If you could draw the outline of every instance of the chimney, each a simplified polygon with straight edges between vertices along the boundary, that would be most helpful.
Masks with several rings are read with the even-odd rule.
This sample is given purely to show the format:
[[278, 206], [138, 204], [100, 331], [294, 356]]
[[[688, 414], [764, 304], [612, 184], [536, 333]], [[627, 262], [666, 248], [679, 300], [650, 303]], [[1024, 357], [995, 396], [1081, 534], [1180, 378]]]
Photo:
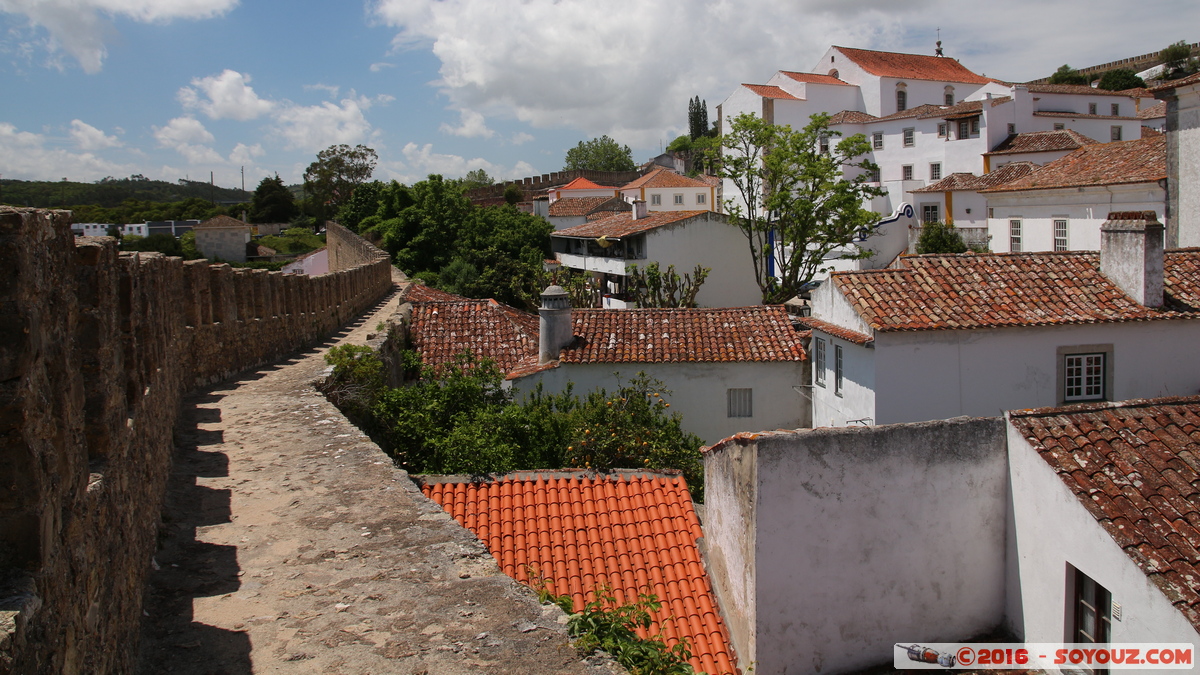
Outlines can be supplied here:
[[646, 218], [648, 214], [647, 204], [645, 200], [635, 199], [632, 203], [633, 208], [631, 218], [632, 220], [636, 220]]
[[551, 285], [541, 293], [541, 305], [539, 309], [539, 364], [544, 364], [558, 359], [561, 349], [574, 341], [570, 301], [566, 291], [558, 285]]
[[1100, 271], [1123, 291], [1143, 306], [1155, 308], [1163, 306], [1164, 267], [1164, 228], [1153, 211], [1109, 212], [1108, 219], [1101, 227]]

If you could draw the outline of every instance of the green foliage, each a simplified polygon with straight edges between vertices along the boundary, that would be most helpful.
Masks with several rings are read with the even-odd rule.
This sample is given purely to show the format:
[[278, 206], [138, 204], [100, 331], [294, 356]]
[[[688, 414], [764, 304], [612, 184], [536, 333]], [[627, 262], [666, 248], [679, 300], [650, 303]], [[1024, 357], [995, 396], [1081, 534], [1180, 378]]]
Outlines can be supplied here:
[[365, 219], [374, 217], [378, 210], [380, 197], [387, 184], [380, 181], [371, 181], [359, 185], [353, 192], [350, 198], [337, 210], [336, 221], [355, 232], [360, 232], [367, 228], [362, 225]]
[[289, 228], [280, 235], [270, 235], [259, 238], [256, 243], [272, 248], [281, 254], [301, 254], [313, 251], [325, 245], [324, 239], [306, 228]]
[[1159, 55], [1165, 66], [1164, 79], [1178, 79], [1197, 71], [1197, 60], [1192, 58], [1190, 45], [1185, 41], [1181, 40], [1168, 46], [1161, 51]]
[[448, 264], [454, 256], [458, 232], [471, 213], [472, 205], [461, 195], [461, 187], [444, 179], [439, 175], [430, 175], [427, 180], [416, 183], [410, 188], [394, 182], [382, 197], [378, 215], [384, 219], [376, 228], [382, 235], [382, 246], [391, 253], [396, 266], [411, 274], [427, 270], [439, 270]]
[[628, 267], [629, 287], [638, 308], [695, 308], [698, 291], [712, 269], [698, 265], [691, 273], [685, 273], [682, 278], [675, 270], [674, 265], [669, 265], [665, 273], [661, 271], [657, 262], [651, 262], [643, 271], [635, 265]]
[[[753, 114], [742, 114], [733, 119], [729, 133], [721, 137], [721, 154], [710, 153], [717, 175], [730, 181], [736, 198], [725, 200], [726, 212], [747, 238], [755, 274], [765, 304], [778, 304], [791, 298], [824, 267], [826, 255], [837, 249], [844, 249], [871, 228], [881, 216], [861, 206], [865, 200], [885, 192], [866, 183], [876, 167], [869, 159], [870, 145], [864, 134], [857, 134], [832, 142], [841, 133], [829, 129], [829, 115], [816, 113], [801, 131], [768, 123]], [[843, 253], [843, 258], [867, 257], [869, 250]], [[770, 259], [774, 258], [775, 275], [770, 275]]]
[[333, 374], [325, 386], [325, 393], [333, 403], [356, 419], [362, 420], [369, 416], [371, 408], [384, 386], [384, 365], [377, 353], [368, 346], [348, 345], [333, 346], [324, 357], [327, 364], [333, 366]]
[[581, 141], [578, 145], [567, 152], [565, 159], [564, 170], [631, 171], [636, 169], [630, 148], [626, 146], [622, 146], [606, 135], [585, 142]]
[[516, 183], [512, 183], [505, 188], [504, 193], [504, 199], [507, 205], [514, 206], [524, 200], [524, 191]]
[[1142, 78], [1138, 77], [1134, 71], [1127, 69], [1116, 69], [1107, 72], [1102, 75], [1098, 84], [1099, 89], [1114, 91], [1120, 91], [1133, 88], [1145, 87], [1146, 83]]
[[319, 152], [316, 161], [309, 165], [304, 174], [304, 188], [309, 197], [308, 203], [311, 214], [321, 220], [328, 219], [338, 212], [339, 207], [348, 201], [356, 188], [369, 180], [378, 161], [378, 156], [373, 149], [360, 144], [352, 148], [344, 144], [331, 146]]
[[163, 233], [158, 233], [143, 237], [132, 235], [122, 237], [121, 249], [127, 251], [157, 251], [166, 255], [182, 257], [184, 252], [179, 240], [172, 235]]
[[483, 169], [475, 169], [467, 173], [461, 180], [464, 190], [468, 190], [481, 187], [487, 187], [493, 185], [496, 181]]
[[968, 249], [961, 235], [952, 224], [940, 222], [924, 223], [917, 246], [917, 253], [921, 254], [934, 253], [965, 253]]
[[[139, 174], [119, 180], [110, 176], [93, 183], [65, 181], [25, 181], [6, 178], [0, 181], [0, 203], [43, 208], [70, 208], [76, 210], [84, 206], [97, 212], [104, 209], [115, 209], [128, 202], [145, 205], [150, 208], [192, 199], [199, 199], [210, 209], [215, 208], [212, 200], [227, 202], [240, 201], [246, 199], [246, 193], [239, 189], [212, 186], [207, 182], [180, 179], [176, 182], [149, 180]], [[77, 213], [76, 222], [106, 222], [127, 223], [179, 218], [79, 218]]]
[[271, 261], [263, 260], [256, 260], [245, 262], [228, 262], [230, 266], [235, 268], [258, 269], [273, 271], [280, 271], [290, 261], [286, 260]]
[[256, 189], [252, 198], [248, 218], [250, 223], [275, 223], [288, 222], [300, 212], [292, 193], [276, 173], [274, 178], [264, 177]]
[[693, 148], [693, 140], [691, 136], [686, 134], [677, 137], [670, 142], [666, 147], [666, 151], [671, 153], [680, 152], [690, 152]]
[[[647, 592], [640, 593], [636, 601], [619, 605], [609, 586], [601, 585], [594, 591], [595, 599], [585, 604], [581, 611], [570, 615], [567, 626], [579, 652], [586, 655], [603, 650], [634, 675], [689, 675], [695, 672], [688, 662], [692, 655], [686, 640], [681, 640], [671, 647], [667, 646], [662, 631], [643, 639], [637, 633], [637, 629], [648, 630], [653, 623], [652, 612], [660, 611], [662, 604], [655, 594]], [[555, 596], [547, 593], [548, 600], [562, 607], [574, 607], [570, 595]]]
[[709, 130], [708, 115], [706, 103], [697, 96], [689, 102], [688, 118], [689, 130], [689, 137], [693, 140], [709, 135]]
[[1088, 77], [1080, 73], [1065, 63], [1054, 72], [1048, 80], [1048, 84], [1088, 85], [1090, 81]]
[[191, 260], [203, 258], [202, 254], [197, 247], [195, 242], [196, 236], [194, 229], [183, 234], [180, 238], [180, 244], [182, 256], [186, 260]]

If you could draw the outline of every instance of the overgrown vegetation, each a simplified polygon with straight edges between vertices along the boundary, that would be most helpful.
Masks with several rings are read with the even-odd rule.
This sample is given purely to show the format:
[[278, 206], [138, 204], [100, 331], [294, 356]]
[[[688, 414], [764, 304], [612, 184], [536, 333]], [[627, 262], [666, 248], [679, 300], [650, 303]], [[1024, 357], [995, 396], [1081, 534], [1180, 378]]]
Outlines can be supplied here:
[[[175, 182], [150, 180], [139, 174], [126, 178], [109, 177], [90, 183], [63, 181], [27, 181], [8, 179], [0, 180], [0, 203], [22, 206], [49, 208], [78, 208], [82, 205], [89, 205], [93, 208], [115, 209], [129, 203], [153, 207], [184, 202], [190, 205], [200, 205], [208, 209], [219, 208], [213, 202], [248, 202], [249, 194], [239, 189], [224, 188], [204, 182], [181, 179]], [[81, 220], [77, 217], [75, 222], [113, 222], [121, 224], [149, 220], [182, 219], [187, 218], [145, 218], [140, 220], [101, 219]]]
[[692, 272], [681, 275], [675, 271], [674, 265], [669, 265], [665, 272], [661, 270], [657, 262], [653, 262], [640, 270], [635, 264], [628, 267], [630, 293], [639, 308], [696, 308], [696, 296], [711, 270], [698, 264]]
[[942, 253], [964, 253], [969, 249], [962, 237], [953, 224], [941, 222], [930, 222], [922, 225], [922, 230], [918, 240], [917, 249], [917, 254]]
[[403, 367], [412, 381], [397, 388], [385, 386], [381, 359], [367, 347], [344, 346], [332, 348], [325, 358], [335, 368], [326, 388], [327, 396], [379, 440], [401, 467], [413, 473], [464, 474], [506, 473], [516, 470], [549, 470], [562, 468], [680, 470], [695, 499], [702, 500], [703, 476], [699, 437], [682, 430], [680, 416], [671, 412], [661, 383], [640, 373], [611, 392], [599, 388], [580, 397], [570, 390], [549, 395], [538, 389], [519, 402], [502, 386], [503, 376], [493, 362], [463, 352], [453, 362], [434, 368], [422, 363], [414, 352], [405, 352]]

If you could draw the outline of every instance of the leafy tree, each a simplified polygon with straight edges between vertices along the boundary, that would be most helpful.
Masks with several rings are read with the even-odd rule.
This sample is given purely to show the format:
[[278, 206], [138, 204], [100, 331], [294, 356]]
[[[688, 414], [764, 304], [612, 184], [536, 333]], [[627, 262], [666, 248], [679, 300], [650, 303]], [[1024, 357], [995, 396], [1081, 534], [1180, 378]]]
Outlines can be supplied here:
[[493, 185], [496, 181], [483, 169], [476, 169], [468, 172], [463, 178], [462, 181], [464, 189], [468, 190], [480, 187], [485, 187]]
[[262, 236], [258, 241], [261, 245], [269, 247], [282, 254], [301, 254], [310, 252], [324, 246], [325, 242], [321, 236], [316, 235], [310, 230], [306, 228], [289, 228], [280, 235], [276, 236]]
[[199, 259], [204, 257], [197, 247], [195, 241], [196, 235], [194, 230], [190, 230], [180, 237], [180, 244], [182, 256], [185, 260], [192, 260]]
[[463, 222], [469, 218], [473, 207], [463, 197], [459, 186], [435, 174], [409, 188], [394, 182], [384, 196], [378, 216], [389, 216], [376, 227], [383, 235], [382, 244], [392, 254], [394, 265], [411, 274], [427, 270], [439, 270], [451, 261], [457, 242], [457, 234]]
[[179, 241], [173, 235], [164, 233], [157, 233], [142, 237], [134, 235], [124, 236], [121, 242], [121, 249], [127, 251], [156, 251], [171, 256], [183, 257], [183, 250]]
[[350, 198], [355, 188], [369, 180], [378, 161], [378, 156], [373, 149], [360, 144], [352, 148], [344, 144], [331, 146], [319, 152], [316, 161], [309, 165], [304, 175], [304, 186], [309, 198], [309, 204], [313, 214], [323, 220], [337, 212], [338, 208]]
[[292, 193], [284, 184], [277, 173], [273, 178], [267, 177], [262, 179], [253, 195], [249, 212], [249, 222], [254, 223], [277, 223], [288, 222], [298, 214], [299, 210]]
[[693, 138], [688, 134], [684, 134], [675, 138], [667, 145], [666, 150], [668, 152], [690, 152], [693, 148]]
[[350, 198], [339, 209], [336, 216], [339, 223], [356, 232], [362, 231], [362, 221], [377, 213], [382, 192], [387, 185], [380, 181], [372, 181], [361, 184], [355, 189]]
[[631, 171], [636, 169], [630, 148], [626, 146], [620, 146], [617, 142], [605, 135], [586, 142], [581, 142], [566, 153], [564, 170], [577, 170], [584, 169], [600, 171]]
[[657, 262], [651, 262], [642, 270], [635, 265], [628, 267], [630, 289], [638, 308], [689, 308], [696, 307], [696, 297], [701, 286], [712, 269], [698, 265], [691, 273], [686, 273], [681, 277], [675, 270], [674, 265], [669, 265], [665, 272], [661, 271]]
[[[871, 146], [861, 133], [833, 142], [840, 133], [829, 129], [827, 114], [817, 113], [803, 130], [795, 131], [789, 126], [774, 126], [751, 114], [741, 114], [732, 121], [730, 132], [721, 138], [722, 156], [712, 158], [717, 164], [717, 175], [730, 181], [735, 198], [725, 200], [726, 212], [747, 238], [757, 281], [765, 304], [781, 303], [796, 295], [822, 268], [827, 253], [847, 247], [881, 217], [862, 206], [864, 200], [884, 193], [866, 184], [876, 167], [866, 156]], [[843, 258], [867, 257], [869, 251], [845, 252]], [[822, 151], [822, 139], [827, 139], [828, 150]]]
[[957, 229], [952, 224], [940, 222], [924, 223], [917, 247], [917, 253], [921, 254], [934, 253], [965, 253], [968, 248]]
[[1052, 76], [1048, 79], [1048, 84], [1086, 85], [1089, 84], [1089, 78], [1066, 64], [1060, 66]]
[[1185, 41], [1181, 40], [1168, 46], [1161, 51], [1159, 55], [1164, 64], [1165, 71], [1164, 79], [1178, 79], [1198, 70], [1196, 60], [1192, 58], [1190, 45]]
[[1098, 84], [1098, 88], [1111, 91], [1119, 91], [1146, 86], [1145, 82], [1142, 78], [1138, 77], [1134, 71], [1127, 69], [1115, 69], [1104, 73], [1101, 77]]
[[524, 200], [524, 190], [515, 183], [512, 183], [505, 188], [504, 193], [504, 199], [507, 205], [514, 206]]
[[689, 111], [688, 115], [689, 127], [689, 135], [692, 140], [708, 135], [709, 129], [708, 116], [706, 103], [697, 96], [689, 102]]

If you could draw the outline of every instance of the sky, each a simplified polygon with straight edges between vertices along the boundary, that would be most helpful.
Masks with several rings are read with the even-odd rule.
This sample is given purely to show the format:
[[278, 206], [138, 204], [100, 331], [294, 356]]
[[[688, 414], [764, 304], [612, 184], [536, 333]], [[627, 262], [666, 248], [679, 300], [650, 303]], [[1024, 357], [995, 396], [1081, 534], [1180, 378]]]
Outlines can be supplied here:
[[606, 134], [632, 149], [635, 162], [645, 162], [687, 129], [687, 102], [695, 95], [705, 100], [712, 121], [718, 105], [741, 83], [763, 83], [777, 70], [811, 70], [829, 45], [932, 55], [939, 32], [946, 53], [977, 73], [1017, 82], [1046, 76], [1065, 63], [1079, 68], [1158, 50], [1178, 40], [1200, 41], [1200, 4], [1194, 0], [1058, 0], [609, 0], [124, 0], [0, 0], [0, 177], [16, 179], [90, 181], [138, 174], [158, 180], [209, 180], [226, 187], [253, 187], [276, 173], [287, 183], [299, 182], [319, 151], [333, 144], [366, 144], [379, 154], [374, 178], [412, 183], [434, 172], [453, 178], [477, 168], [500, 180], [561, 170], [566, 152], [579, 142]]

